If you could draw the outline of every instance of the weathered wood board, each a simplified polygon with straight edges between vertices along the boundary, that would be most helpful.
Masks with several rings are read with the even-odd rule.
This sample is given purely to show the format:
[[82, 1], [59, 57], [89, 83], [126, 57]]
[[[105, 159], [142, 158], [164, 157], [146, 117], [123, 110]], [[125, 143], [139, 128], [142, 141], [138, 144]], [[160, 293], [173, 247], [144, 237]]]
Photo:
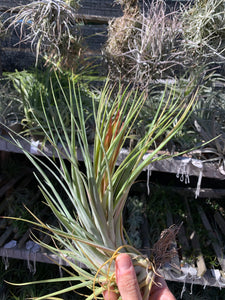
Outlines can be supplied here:
[[[170, 158], [153, 162], [142, 171], [150, 172], [154, 171], [157, 172], [172, 173], [177, 175], [177, 180], [180, 180], [180, 176], [184, 176], [184, 173], [186, 174], [185, 176], [194, 176], [198, 177], [199, 175], [200, 169], [193, 164], [190, 159], [189, 163], [189, 170], [187, 175], [184, 169], [184, 161], [186, 161], [186, 157], [173, 157], [175, 158]], [[216, 164], [208, 163], [204, 163], [202, 170], [202, 176], [204, 177], [217, 179], [221, 180], [225, 180], [225, 176], [218, 171], [218, 167]], [[15, 153], [23, 153], [22, 149], [15, 145], [10, 138], [0, 138], [0, 151], [5, 151]], [[21, 146], [25, 151], [30, 152], [37, 155], [43, 155], [38, 149], [42, 148], [41, 141], [39, 145], [34, 143], [28, 142], [24, 140], [20, 139]], [[117, 163], [120, 164], [128, 154], [130, 150], [122, 149], [119, 156]], [[45, 155], [52, 156], [56, 154], [52, 152], [52, 147], [45, 145], [43, 150]], [[78, 156], [78, 160], [82, 161], [83, 159], [80, 151], [78, 151], [77, 156]], [[189, 193], [193, 193], [194, 188], [186, 192]], [[223, 196], [224, 190], [219, 195]], [[90, 145], [90, 152], [92, 152], [92, 148]], [[204, 194], [204, 188], [203, 191]]]
[[[0, 54], [3, 72], [12, 72], [16, 70], [20, 70], [34, 68], [36, 60], [35, 49], [31, 49], [30, 43], [25, 44], [20, 42], [19, 32], [13, 31], [5, 38], [0, 39]], [[86, 24], [88, 25], [84, 25], [80, 28], [83, 39], [83, 44], [86, 50], [87, 55], [97, 56], [101, 55], [101, 49], [103, 49], [107, 36], [107, 25], [101, 24], [90, 25]]]

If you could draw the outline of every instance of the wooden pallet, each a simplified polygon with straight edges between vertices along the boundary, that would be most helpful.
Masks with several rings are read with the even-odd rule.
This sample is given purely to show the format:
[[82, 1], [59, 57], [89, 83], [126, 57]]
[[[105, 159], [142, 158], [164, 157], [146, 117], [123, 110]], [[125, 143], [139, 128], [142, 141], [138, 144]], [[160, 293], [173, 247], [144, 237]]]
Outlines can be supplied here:
[[[196, 234], [196, 230], [192, 215], [191, 209], [187, 197], [184, 197], [186, 208], [187, 220], [187, 224], [180, 227], [174, 246], [179, 248], [178, 254], [169, 263], [163, 266], [160, 271], [167, 280], [186, 283], [199, 284], [205, 286], [213, 286], [223, 288], [225, 287], [225, 262], [223, 248], [225, 241], [225, 220], [218, 210], [213, 217], [209, 219], [200, 204], [197, 204], [197, 211], [207, 232], [208, 238], [210, 245], [213, 249], [219, 265], [214, 269], [208, 269], [205, 259], [202, 253], [200, 237]], [[18, 230], [15, 223], [10, 219], [0, 219], [0, 255], [7, 268], [9, 258], [26, 260], [31, 271], [35, 268], [36, 262], [52, 263], [65, 264], [65, 262], [57, 256], [47, 251], [34, 242], [31, 238], [31, 232], [36, 228], [29, 228], [21, 234]], [[4, 195], [9, 195], [17, 185], [24, 187], [29, 186], [31, 178], [30, 173], [24, 172], [1, 186], [0, 191], [1, 202], [0, 207], [0, 215], [4, 215], [8, 205], [12, 204], [6, 199], [10, 199]], [[168, 208], [167, 215], [167, 226], [177, 223], [177, 219]], [[190, 258], [186, 256], [187, 250], [195, 253], [196, 257], [196, 261], [190, 264]], [[48, 235], [41, 234], [38, 238], [50, 245], [51, 241]], [[146, 239], [149, 226], [145, 221], [143, 230]], [[40, 195], [37, 193], [33, 199], [31, 205], [37, 202]], [[150, 249], [147, 239], [144, 243], [144, 247]], [[86, 267], [77, 261], [76, 263], [82, 267]], [[44, 215], [44, 211], [41, 211], [42, 215]]]
[[[178, 183], [182, 176], [194, 176], [198, 177], [202, 170], [202, 177], [217, 179], [221, 180], [225, 180], [225, 176], [219, 172], [218, 163], [206, 162], [202, 163], [201, 160], [193, 159], [186, 157], [181, 157], [177, 157], [156, 161], [155, 161], [142, 170], [150, 173], [147, 175], [151, 176], [151, 172], [159, 172], [176, 174]], [[4, 138], [0, 136], [0, 151], [12, 153], [23, 153], [23, 149], [28, 152], [32, 153], [36, 155], [43, 155], [39, 149], [42, 148], [41, 142], [37, 141], [33, 142], [24, 140], [20, 138], [16, 138], [21, 144], [22, 149], [18, 147], [9, 137], [5, 136]], [[223, 189], [218, 190], [203, 188], [205, 189], [200, 189], [199, 197], [206, 197], [211, 196], [215, 193], [218, 198], [225, 196], [225, 190]], [[42, 150], [45, 155], [51, 156], [56, 155], [50, 145], [46, 144]], [[128, 149], [122, 149], [119, 156], [117, 164], [120, 164], [123, 159], [128, 155], [129, 151]], [[187, 184], [187, 188], [186, 193], [191, 194], [197, 190], [194, 188], [190, 188]], [[78, 160], [82, 161], [83, 159], [81, 152], [77, 149]], [[196, 163], [196, 161], [203, 167], [199, 168]], [[93, 147], [90, 144], [90, 150], [91, 152]], [[188, 173], [186, 168], [188, 165]], [[158, 154], [163, 155], [163, 152]], [[181, 193], [183, 191], [181, 188]], [[178, 190], [179, 193], [179, 187]]]
[[[218, 210], [212, 218], [209, 218], [200, 204], [195, 203], [194, 208], [199, 216], [206, 232], [204, 239], [208, 239], [209, 246], [214, 252], [214, 259], [218, 262], [214, 269], [207, 267], [206, 259], [203, 254], [203, 248], [200, 235], [198, 235], [196, 226], [193, 220], [190, 204], [188, 200], [187, 194], [183, 193], [183, 201], [185, 201], [187, 219], [186, 224], [182, 224], [178, 233], [176, 242], [178, 246], [178, 254], [174, 257], [170, 263], [164, 266], [161, 271], [167, 280], [186, 283], [196, 284], [206, 286], [212, 286], [221, 288], [225, 288], [225, 253], [224, 249], [225, 243], [225, 220]], [[168, 226], [177, 222], [177, 218], [168, 210], [167, 215], [168, 215], [167, 222]], [[185, 253], [195, 253], [195, 260], [191, 259]]]

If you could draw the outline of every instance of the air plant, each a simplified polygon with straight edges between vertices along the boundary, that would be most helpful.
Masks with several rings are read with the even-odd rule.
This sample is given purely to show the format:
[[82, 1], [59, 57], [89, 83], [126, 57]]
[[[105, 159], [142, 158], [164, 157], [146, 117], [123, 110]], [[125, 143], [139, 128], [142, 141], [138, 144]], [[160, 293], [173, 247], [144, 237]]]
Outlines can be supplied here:
[[[149, 258], [145, 256], [137, 249], [128, 243], [124, 236], [123, 219], [123, 211], [131, 186], [145, 167], [155, 161], [165, 159], [168, 155], [156, 155], [177, 132], [183, 125], [189, 116], [196, 98], [196, 93], [189, 97], [180, 98], [174, 97], [174, 88], [163, 95], [157, 110], [145, 134], [118, 165], [118, 160], [125, 143], [129, 139], [137, 117], [143, 106], [147, 96], [144, 92], [140, 93], [136, 90], [121, 86], [118, 90], [110, 86], [108, 80], [98, 97], [94, 93], [92, 97], [95, 128], [94, 146], [90, 147], [87, 136], [87, 126], [82, 97], [78, 84], [69, 82], [70, 86], [69, 93], [64, 93], [62, 86], [58, 78], [59, 87], [65, 97], [65, 102], [69, 109], [70, 125], [70, 130], [65, 126], [56, 96], [54, 99], [54, 104], [59, 118], [61, 122], [62, 132], [59, 132], [54, 120], [46, 120], [49, 126], [48, 131], [42, 127], [48, 141], [54, 150], [55, 158], [50, 158], [43, 150], [39, 150], [49, 163], [23, 150], [19, 140], [14, 140], [38, 170], [36, 175], [41, 191], [48, 205], [57, 219], [59, 224], [57, 227], [50, 224], [46, 224], [32, 213], [34, 221], [27, 221], [44, 231], [52, 237], [53, 245], [48, 245], [34, 237], [39, 244], [58, 256], [71, 268], [65, 269], [69, 276], [40, 282], [68, 282], [68, 288], [35, 299], [51, 299], [70, 291], [76, 291], [83, 287], [90, 288], [90, 295], [87, 295], [87, 299], [101, 299], [102, 292], [112, 287], [117, 291], [115, 276], [115, 259], [119, 252], [128, 252], [133, 261], [144, 300], [148, 299], [149, 295], [158, 267], [173, 255], [170, 251], [170, 245], [176, 233], [176, 228], [168, 228], [155, 245]], [[157, 139], [162, 136], [161, 143], [152, 151], [148, 153], [148, 151]], [[81, 153], [85, 169], [81, 168], [78, 158]], [[61, 188], [56, 189], [54, 179]], [[47, 117], [44, 105], [43, 106], [43, 114]], [[38, 282], [21, 283], [21, 285], [25, 285]], [[78, 262], [87, 268], [78, 267]], [[176, 118], [176, 126], [172, 126]]]
[[[157, 80], [173, 78], [177, 77], [179, 71], [185, 72], [184, 70], [192, 64], [190, 57], [186, 57], [186, 53], [182, 47], [182, 23], [180, 19], [179, 11], [174, 9], [169, 13], [165, 1], [161, 0], [155, 0], [150, 4], [144, 3], [144, 8], [139, 8], [137, 4], [131, 6], [131, 1], [120, 1], [124, 7], [124, 13], [122, 17], [114, 19], [109, 23], [108, 36], [105, 48], [105, 55], [109, 65], [112, 76], [121, 78], [134, 83], [140, 86], [146, 86], [150, 83]], [[134, 3], [139, 1], [132, 1]]]
[[64, 60], [68, 59], [68, 55], [79, 56], [81, 47], [80, 44], [80, 37], [78, 28], [77, 11], [80, 0], [66, 0], [68, 1], [60, 0], [41, 0], [39, 1], [34, 1], [26, 4], [11, 8], [7, 13], [10, 13], [10, 16], [6, 18], [3, 24], [6, 26], [7, 30], [12, 29], [16, 30], [20, 38], [19, 43], [30, 43], [32, 49], [35, 49], [36, 53], [36, 60], [41, 54], [44, 58], [46, 56], [47, 61], [57, 62], [64, 57]]
[[184, 46], [189, 54], [195, 57], [198, 63], [209, 63], [215, 64], [215, 62], [219, 63], [224, 64], [225, 56], [225, 4], [223, 0], [198, 0], [186, 6], [183, 7], [183, 11], [181, 16], [183, 29]]
[[202, 84], [200, 89], [199, 94], [198, 102], [192, 115], [190, 119], [195, 135], [198, 139], [199, 144], [209, 141], [206, 146], [196, 150], [191, 153], [202, 160], [202, 162], [213, 162], [217, 164], [218, 170], [221, 174], [225, 174], [225, 136], [224, 132], [225, 126], [224, 118], [225, 110], [225, 102], [224, 87], [225, 80], [224, 76], [214, 73], [206, 77]]
[[[223, 175], [225, 175], [225, 136], [224, 131], [221, 131], [221, 128], [218, 123], [216, 119], [215, 114], [213, 119], [207, 121], [200, 119], [195, 118], [194, 124], [198, 133], [203, 140], [204, 141], [210, 141], [207, 146], [202, 149], [197, 150], [193, 151], [193, 155], [199, 155], [202, 159], [203, 162], [217, 162], [218, 164], [218, 171]], [[224, 116], [224, 111], [223, 114]], [[214, 138], [217, 137], [216, 139]]]

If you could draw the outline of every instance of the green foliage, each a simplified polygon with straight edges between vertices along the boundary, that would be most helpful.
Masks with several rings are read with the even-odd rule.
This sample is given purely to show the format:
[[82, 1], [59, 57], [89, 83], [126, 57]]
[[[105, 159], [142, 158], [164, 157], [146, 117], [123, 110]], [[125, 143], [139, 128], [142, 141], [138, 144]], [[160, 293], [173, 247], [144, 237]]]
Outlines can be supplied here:
[[9, 81], [2, 78], [0, 81], [0, 87], [1, 91], [0, 96], [0, 116], [1, 124], [5, 125], [11, 128], [13, 125], [20, 124], [24, 114], [23, 113], [23, 103], [15, 89], [13, 89], [12, 85]]
[[[46, 117], [43, 113], [43, 105], [45, 108], [45, 112], [51, 123], [51, 127], [60, 134], [62, 131], [61, 125], [54, 102], [57, 97], [57, 104], [60, 110], [63, 121], [69, 131], [71, 121], [69, 116], [70, 112], [65, 102], [65, 97], [69, 97], [69, 85], [77, 82], [79, 75], [67, 75], [67, 73], [60, 73], [59, 75], [61, 84], [63, 88], [63, 92], [59, 87], [55, 74], [48, 69], [44, 71], [40, 71], [37, 69], [33, 72], [24, 71], [4, 74], [12, 84], [19, 95], [20, 101], [23, 111], [23, 116], [21, 123], [24, 127], [23, 134], [31, 136], [38, 139], [45, 140], [46, 135], [43, 131], [43, 128], [48, 131], [48, 125], [46, 121]], [[82, 94], [82, 98], [85, 104], [85, 113], [87, 119], [90, 115], [91, 99], [89, 93], [86, 89], [85, 84], [80, 82], [80, 93]], [[12, 99], [11, 102], [15, 105]], [[55, 125], [52, 125], [54, 121]], [[41, 123], [42, 129], [40, 126]], [[91, 123], [90, 118], [89, 121]]]

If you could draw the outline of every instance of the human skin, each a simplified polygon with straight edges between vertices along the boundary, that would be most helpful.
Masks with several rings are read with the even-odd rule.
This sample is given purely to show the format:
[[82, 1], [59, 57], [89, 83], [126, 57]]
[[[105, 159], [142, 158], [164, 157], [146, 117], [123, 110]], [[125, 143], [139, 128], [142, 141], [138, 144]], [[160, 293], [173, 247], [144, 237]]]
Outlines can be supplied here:
[[[116, 259], [116, 278], [117, 284], [122, 300], [142, 300], [142, 298], [137, 279], [135, 271], [133, 266], [132, 261], [129, 255], [124, 253], [118, 255]], [[165, 281], [162, 277], [156, 276], [155, 281], [157, 284], [153, 285], [149, 299], [150, 300], [176, 300], [175, 298], [169, 289]], [[117, 300], [119, 296], [112, 291], [105, 291], [104, 296], [105, 300]]]

